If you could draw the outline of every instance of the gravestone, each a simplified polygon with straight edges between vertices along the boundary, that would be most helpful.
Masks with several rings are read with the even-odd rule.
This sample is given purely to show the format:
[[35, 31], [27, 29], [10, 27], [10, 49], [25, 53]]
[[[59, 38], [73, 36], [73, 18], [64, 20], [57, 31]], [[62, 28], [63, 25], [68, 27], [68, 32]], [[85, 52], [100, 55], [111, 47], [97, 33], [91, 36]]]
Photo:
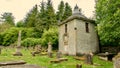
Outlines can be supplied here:
[[85, 62], [87, 64], [93, 64], [93, 54], [91, 53], [87, 53], [89, 54], [85, 54], [85, 59], [86, 57]]
[[120, 68], [120, 53], [118, 53], [113, 59], [114, 68]]
[[0, 47], [0, 55], [2, 51], [2, 47]]
[[51, 59], [52, 57], [52, 46], [50, 41], [48, 44], [48, 55]]
[[19, 31], [18, 36], [18, 44], [16, 48], [16, 53], [12, 55], [17, 56], [22, 56], [21, 49], [21, 31]]
[[106, 52], [104, 53], [99, 53], [98, 55], [100, 59], [107, 61], [112, 61], [112, 57], [113, 58], [115, 54], [113, 53]]
[[82, 68], [82, 65], [81, 64], [77, 64], [76, 67], [77, 68]]
[[37, 54], [40, 54], [42, 50], [42, 49], [41, 45], [36, 45], [35, 47], [35, 51], [31, 53], [33, 57], [34, 56]]
[[59, 50], [56, 55], [56, 58], [61, 58], [62, 56], [62, 54]]

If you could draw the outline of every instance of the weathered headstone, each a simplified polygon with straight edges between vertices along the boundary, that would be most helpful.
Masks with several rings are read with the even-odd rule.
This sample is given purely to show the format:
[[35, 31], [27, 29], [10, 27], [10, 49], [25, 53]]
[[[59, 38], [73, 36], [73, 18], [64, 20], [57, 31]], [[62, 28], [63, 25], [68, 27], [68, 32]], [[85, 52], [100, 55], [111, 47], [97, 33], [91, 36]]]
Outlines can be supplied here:
[[56, 58], [61, 58], [62, 56], [62, 54], [59, 50], [56, 55]]
[[118, 53], [113, 59], [114, 64], [113, 62], [114, 65], [114, 68], [120, 68], [120, 53]]
[[34, 56], [37, 54], [40, 54], [42, 50], [42, 49], [41, 45], [36, 45], [35, 47], [35, 51], [31, 53], [33, 57]]
[[0, 47], [0, 55], [2, 51], [2, 47]]
[[51, 59], [52, 57], [52, 46], [50, 41], [48, 44], [48, 55]]
[[16, 48], [16, 53], [12, 55], [17, 56], [22, 56], [21, 49], [21, 31], [19, 31], [18, 36], [18, 44]]
[[112, 61], [112, 57], [113, 58], [115, 54], [113, 53], [106, 52], [104, 53], [99, 53], [98, 55], [100, 59], [107, 61]]
[[85, 62], [87, 64], [93, 64], [93, 54], [91, 53], [87, 53], [89, 54], [85, 54], [86, 59]]

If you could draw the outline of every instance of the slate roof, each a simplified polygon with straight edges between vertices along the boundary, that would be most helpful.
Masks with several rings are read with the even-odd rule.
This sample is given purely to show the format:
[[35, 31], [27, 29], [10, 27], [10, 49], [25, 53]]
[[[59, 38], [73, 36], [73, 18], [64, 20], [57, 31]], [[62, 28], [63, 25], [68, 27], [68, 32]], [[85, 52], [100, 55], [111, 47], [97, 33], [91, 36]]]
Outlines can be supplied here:
[[62, 22], [59, 22], [58, 24], [59, 26], [66, 23], [75, 19], [81, 20], [92, 23], [96, 25], [94, 20], [89, 19], [81, 13], [81, 9], [79, 9], [77, 5], [76, 5], [74, 9], [74, 11], [72, 15]]

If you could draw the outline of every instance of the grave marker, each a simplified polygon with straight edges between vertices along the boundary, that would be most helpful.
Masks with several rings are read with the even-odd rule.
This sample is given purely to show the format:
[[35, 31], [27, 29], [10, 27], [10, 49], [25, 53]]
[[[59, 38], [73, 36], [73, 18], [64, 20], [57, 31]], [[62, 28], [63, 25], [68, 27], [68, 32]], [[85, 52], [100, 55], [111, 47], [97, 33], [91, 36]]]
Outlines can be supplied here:
[[19, 31], [18, 36], [18, 44], [16, 48], [16, 53], [12, 55], [17, 56], [22, 56], [21, 49], [21, 31]]
[[52, 57], [52, 46], [50, 41], [48, 44], [48, 55], [51, 59]]
[[114, 64], [113, 62], [114, 65], [114, 68], [120, 68], [120, 53], [118, 53], [113, 59]]
[[87, 53], [89, 54], [85, 54], [86, 59], [85, 62], [87, 64], [93, 64], [93, 54], [91, 53]]

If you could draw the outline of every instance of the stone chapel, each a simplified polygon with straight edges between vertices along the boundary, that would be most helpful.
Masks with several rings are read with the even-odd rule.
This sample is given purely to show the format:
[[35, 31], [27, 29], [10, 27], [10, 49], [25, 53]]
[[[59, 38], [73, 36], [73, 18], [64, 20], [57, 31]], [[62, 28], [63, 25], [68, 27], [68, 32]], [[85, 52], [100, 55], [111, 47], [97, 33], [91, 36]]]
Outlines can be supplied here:
[[95, 27], [96, 25], [94, 20], [91, 20], [84, 16], [81, 12], [81, 11], [77, 5], [74, 8], [74, 10], [72, 16], [71, 16], [62, 22], [61, 22], [57, 25], [59, 25], [59, 51], [63, 54], [74, 55], [78, 55], [87, 53], [91, 52], [95, 53], [99, 52], [99, 44], [97, 32], [96, 33]]

